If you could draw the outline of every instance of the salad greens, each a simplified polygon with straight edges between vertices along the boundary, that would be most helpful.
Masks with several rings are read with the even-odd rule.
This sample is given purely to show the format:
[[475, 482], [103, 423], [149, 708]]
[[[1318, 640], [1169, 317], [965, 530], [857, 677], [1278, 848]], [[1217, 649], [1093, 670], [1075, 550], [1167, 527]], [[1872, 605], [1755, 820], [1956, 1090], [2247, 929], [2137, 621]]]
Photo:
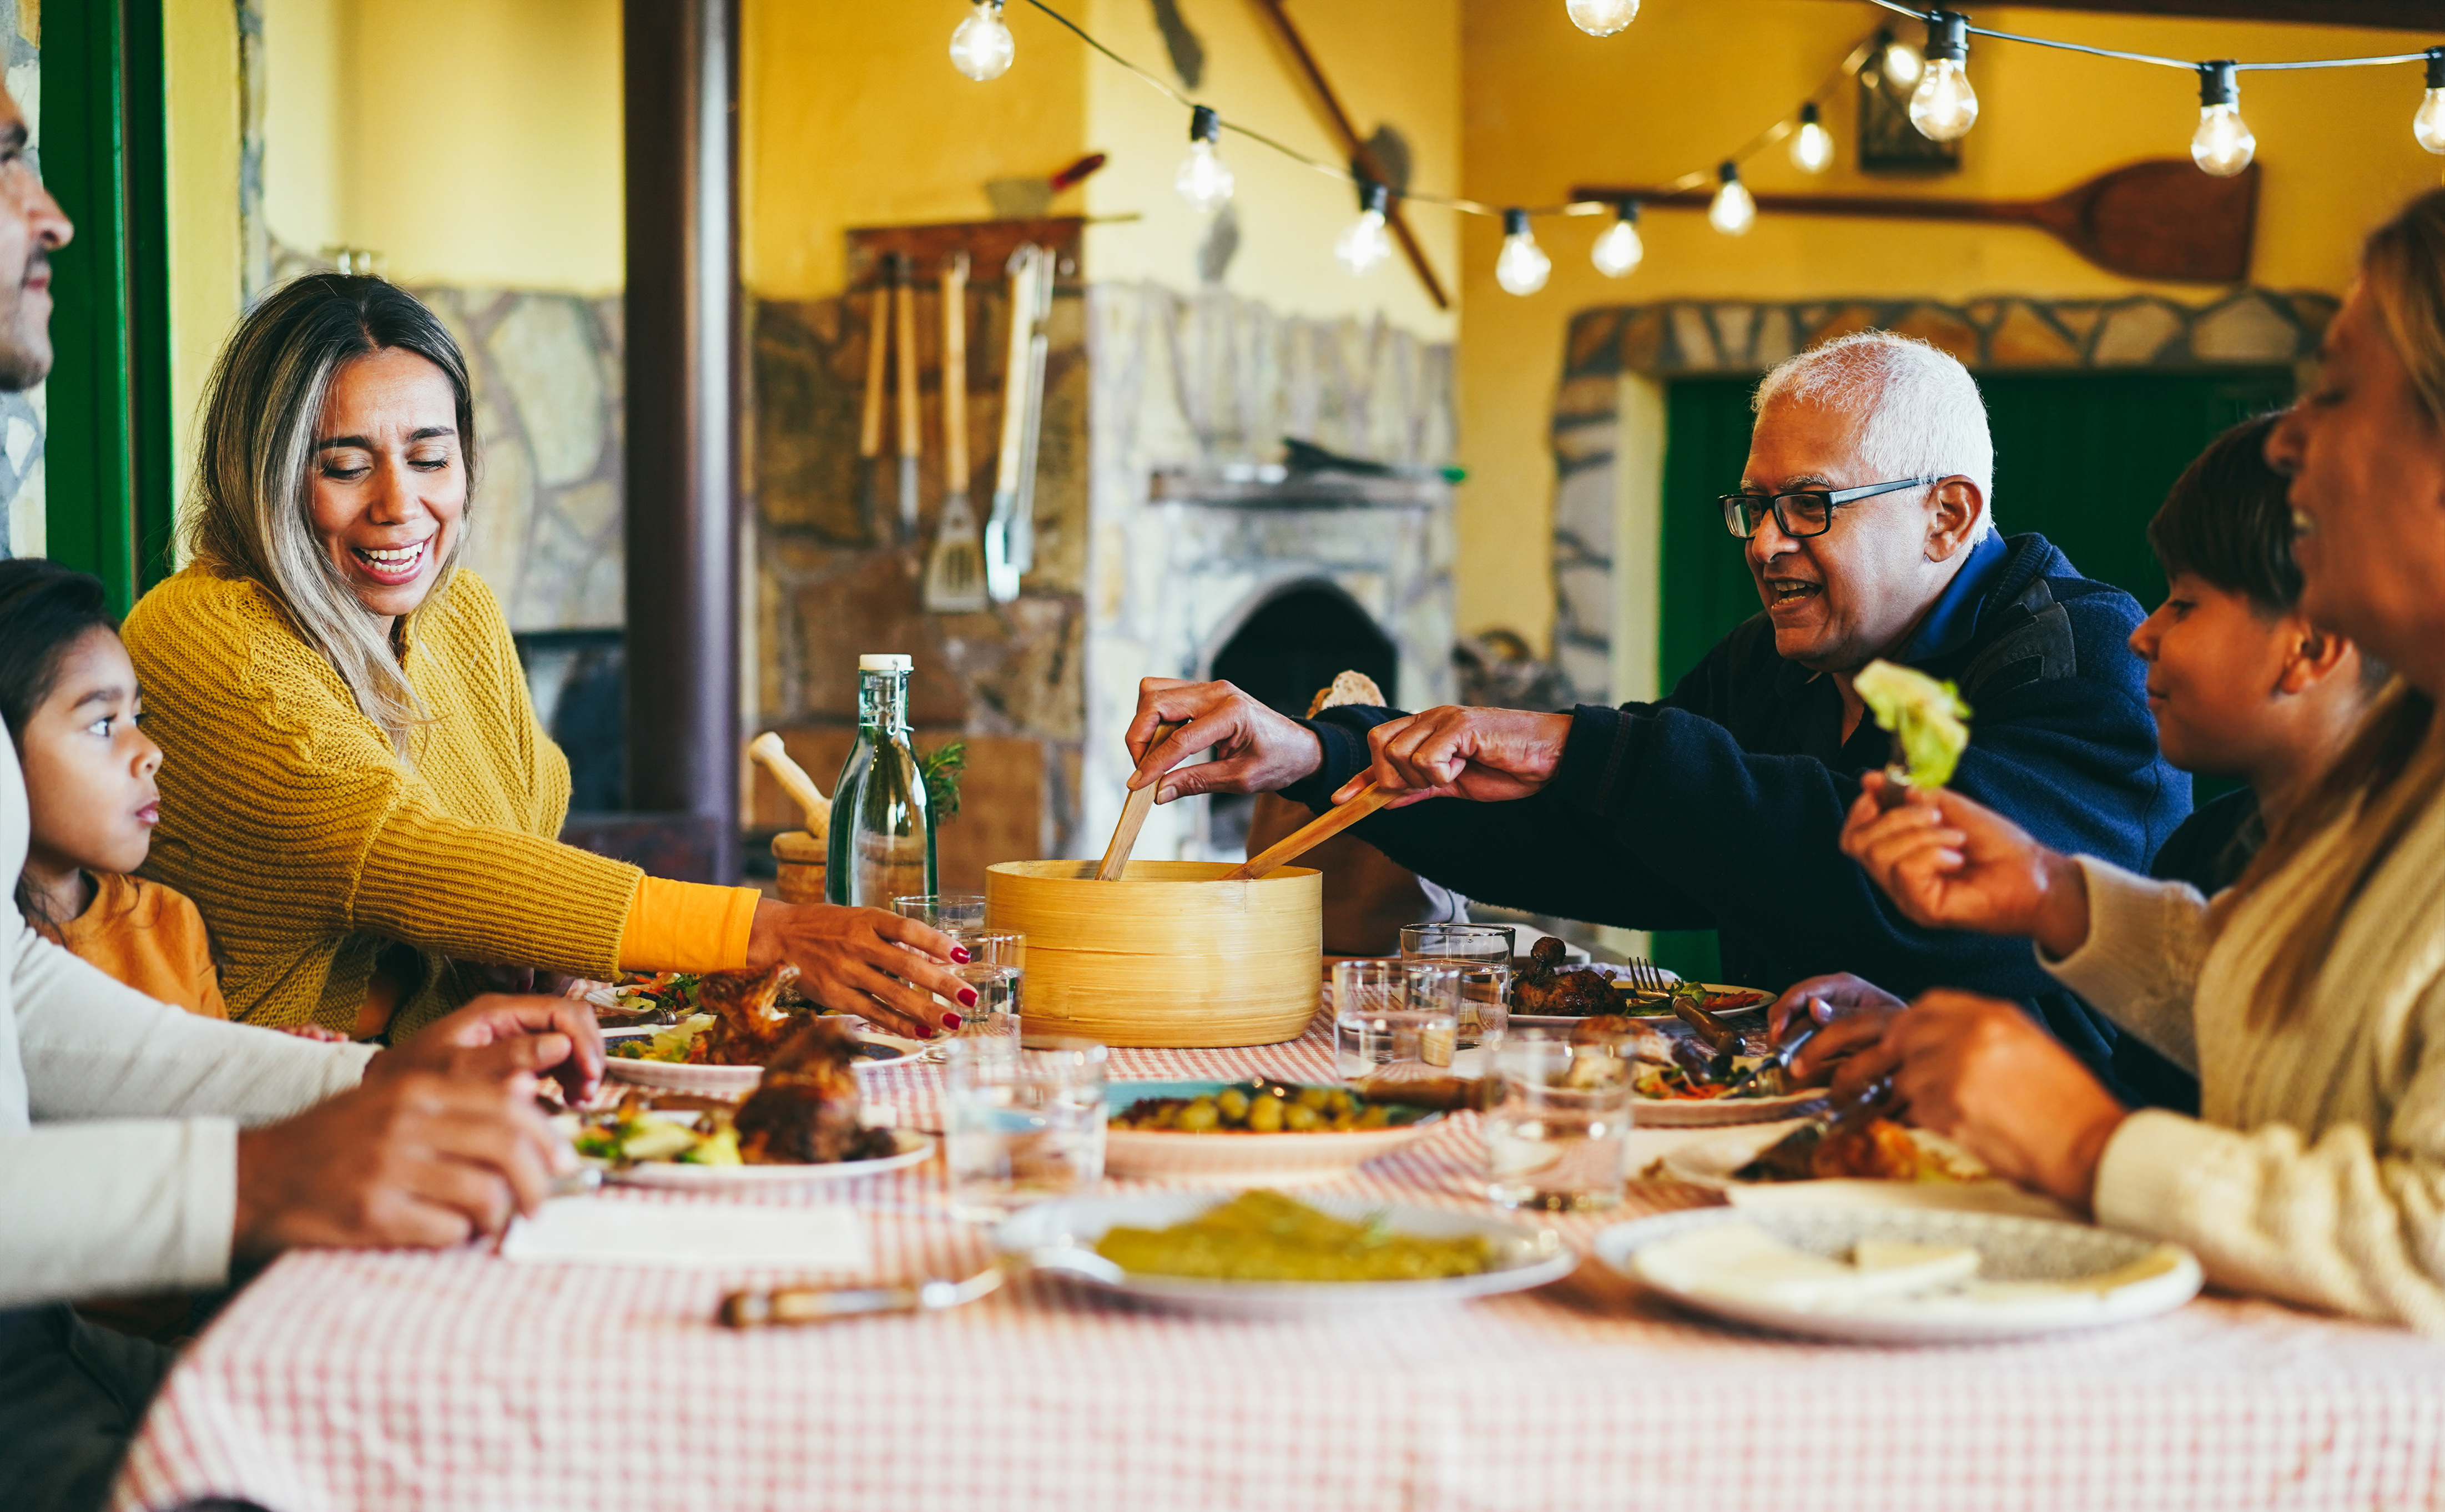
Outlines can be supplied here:
[[1902, 778], [1916, 787], [1938, 788], [1950, 782], [1970, 737], [1967, 720], [1971, 712], [1950, 681], [1939, 681], [1913, 669], [1879, 660], [1871, 662], [1856, 678], [1853, 686], [1879, 727], [1894, 736], [1897, 752], [1907, 767]]

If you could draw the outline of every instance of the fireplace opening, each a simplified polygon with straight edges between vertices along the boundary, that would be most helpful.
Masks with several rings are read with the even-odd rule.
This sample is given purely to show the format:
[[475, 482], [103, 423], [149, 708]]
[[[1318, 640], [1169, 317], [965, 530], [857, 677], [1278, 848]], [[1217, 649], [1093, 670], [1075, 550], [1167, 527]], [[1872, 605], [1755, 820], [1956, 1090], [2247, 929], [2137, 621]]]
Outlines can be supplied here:
[[[1294, 718], [1304, 717], [1313, 698], [1343, 671], [1359, 671], [1374, 681], [1389, 702], [1398, 704], [1398, 652], [1393, 643], [1349, 595], [1332, 583], [1312, 580], [1288, 586], [1263, 602], [1246, 617], [1211, 660], [1209, 677], [1231, 682], [1269, 707]], [[1209, 800], [1204, 841], [1204, 854], [1213, 859], [1238, 859], [1244, 851], [1254, 799], [1246, 795], [1216, 795]]]

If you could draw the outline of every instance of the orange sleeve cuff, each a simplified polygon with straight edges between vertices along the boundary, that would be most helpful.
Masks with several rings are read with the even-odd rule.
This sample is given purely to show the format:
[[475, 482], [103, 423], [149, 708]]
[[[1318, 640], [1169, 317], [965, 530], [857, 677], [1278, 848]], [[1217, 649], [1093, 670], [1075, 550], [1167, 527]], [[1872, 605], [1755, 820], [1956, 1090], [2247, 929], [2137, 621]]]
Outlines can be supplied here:
[[618, 946], [618, 963], [623, 971], [677, 971], [699, 972], [737, 969], [746, 964], [755, 910], [762, 895], [755, 889], [699, 885], [648, 876], [640, 879]]

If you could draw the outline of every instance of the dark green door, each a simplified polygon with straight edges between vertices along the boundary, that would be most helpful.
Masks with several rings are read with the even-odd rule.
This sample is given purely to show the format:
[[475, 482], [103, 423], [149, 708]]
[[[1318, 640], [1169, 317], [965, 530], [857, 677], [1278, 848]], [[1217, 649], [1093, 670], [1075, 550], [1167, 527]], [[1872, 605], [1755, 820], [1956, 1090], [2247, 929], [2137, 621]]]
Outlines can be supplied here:
[[[2213, 436], [2245, 417], [2290, 402], [2294, 383], [2287, 368], [2181, 373], [1985, 374], [1979, 377], [1996, 443], [1995, 515], [2006, 535], [2037, 532], [2058, 545], [2084, 575], [2124, 588], [2151, 608], [2163, 597], [2164, 580], [2145, 542], [2144, 528], [2174, 478]], [[1755, 377], [1687, 379], [1669, 385], [1664, 473], [1658, 685], [1669, 690], [1725, 633], [1760, 609], [1739, 546], [1724, 530], [1712, 498], [1737, 487], [1747, 451]], [[1659, 962], [1705, 980], [1719, 969], [1712, 932], [1658, 932], [1654, 942]]]

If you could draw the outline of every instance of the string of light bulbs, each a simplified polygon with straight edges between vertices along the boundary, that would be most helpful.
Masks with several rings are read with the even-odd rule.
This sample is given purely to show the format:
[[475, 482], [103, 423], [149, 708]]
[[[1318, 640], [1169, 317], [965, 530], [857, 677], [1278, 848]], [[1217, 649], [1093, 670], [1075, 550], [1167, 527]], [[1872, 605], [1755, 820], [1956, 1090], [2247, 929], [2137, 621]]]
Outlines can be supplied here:
[[[1707, 218], [1718, 233], [1738, 237], [1753, 228], [1759, 209], [1739, 170], [1756, 153], [1787, 139], [1793, 165], [1811, 175], [1824, 173], [1836, 158], [1836, 142], [1822, 121], [1821, 103], [1882, 44], [1886, 75], [1912, 91], [1907, 111], [1914, 128], [1931, 140], [1950, 143], [1967, 135], [1978, 119], [1979, 102], [1968, 69], [1970, 36], [2192, 72], [2199, 83], [2200, 120], [2190, 145], [2200, 170], [2222, 177], [2241, 174], [2254, 159], [2256, 139], [2239, 111], [2239, 73], [2424, 63], [2424, 91], [2411, 121], [2416, 142], [2431, 154], [2445, 155], [2445, 45], [2393, 55], [2268, 62], [2192, 61], [1978, 28], [1962, 12], [1873, 0], [1881, 9], [1920, 21], [1928, 28], [1924, 47], [1885, 34], [1856, 47], [1793, 115], [1774, 122], [1710, 169], [1685, 174], [1655, 192], [1668, 196], [1716, 182]], [[1394, 190], [1338, 164], [1309, 157], [1274, 137], [1224, 118], [1118, 53], [1043, 0], [1025, 0], [1097, 53], [1190, 111], [1189, 148], [1174, 177], [1175, 190], [1202, 215], [1219, 211], [1235, 193], [1235, 177], [1220, 147], [1226, 130], [1355, 189], [1360, 214], [1334, 242], [1335, 258], [1352, 276], [1365, 277], [1390, 258], [1387, 218]], [[1495, 269], [1498, 285], [1517, 296], [1537, 293], [1550, 277], [1551, 259], [1534, 238], [1533, 218], [1613, 215], [1615, 222], [1596, 240], [1591, 262], [1607, 278], [1627, 277], [1644, 259], [1638, 199], [1500, 207], [1461, 196], [1402, 189], [1399, 199], [1502, 220], [1504, 235]], [[972, 0], [971, 12], [954, 30], [948, 50], [958, 71], [980, 84], [1001, 78], [1016, 62], [1016, 43], [1003, 18], [1005, 0]], [[1600, 39], [1625, 30], [1637, 17], [1641, 0], [1564, 0], [1567, 16], [1579, 29]]]

